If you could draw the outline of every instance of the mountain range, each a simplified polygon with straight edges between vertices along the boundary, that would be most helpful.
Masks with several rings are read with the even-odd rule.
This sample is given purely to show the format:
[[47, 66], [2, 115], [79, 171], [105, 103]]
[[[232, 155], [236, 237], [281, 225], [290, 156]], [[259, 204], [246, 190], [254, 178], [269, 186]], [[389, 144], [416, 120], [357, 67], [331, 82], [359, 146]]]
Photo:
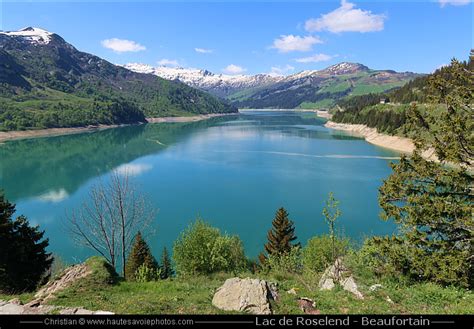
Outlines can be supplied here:
[[333, 106], [339, 99], [365, 94], [383, 92], [401, 86], [421, 75], [410, 72], [396, 72], [392, 70], [374, 70], [358, 63], [341, 62], [321, 70], [307, 70], [287, 76], [277, 76], [268, 74], [246, 75], [235, 75], [215, 74], [207, 70], [169, 67], [164, 66], [154, 67], [145, 64], [135, 63], [127, 64], [123, 66], [135, 72], [153, 74], [169, 80], [178, 80], [182, 82], [228, 100], [234, 105], [240, 108], [321, 108]]
[[143, 122], [149, 117], [236, 112], [238, 108], [330, 108], [338, 101], [354, 96], [387, 91], [401, 86], [420, 75], [410, 72], [397, 72], [390, 70], [374, 70], [358, 63], [343, 62], [321, 70], [308, 70], [286, 76], [277, 76], [268, 74], [246, 75], [232, 75], [216, 74], [206, 70], [180, 68], [158, 67], [135, 63], [122, 66], [113, 64], [99, 57], [80, 51], [57, 34], [38, 28], [29, 27], [16, 31], [0, 31], [0, 130], [9, 130]]
[[41, 128], [141, 122], [145, 121], [145, 117], [169, 116], [229, 112], [236, 112], [237, 109], [221, 99], [177, 81], [171, 81], [149, 74], [138, 73], [113, 64], [99, 57], [78, 50], [58, 35], [38, 28], [29, 27], [18, 31], [0, 32], [0, 130], [13, 130], [31, 128]]

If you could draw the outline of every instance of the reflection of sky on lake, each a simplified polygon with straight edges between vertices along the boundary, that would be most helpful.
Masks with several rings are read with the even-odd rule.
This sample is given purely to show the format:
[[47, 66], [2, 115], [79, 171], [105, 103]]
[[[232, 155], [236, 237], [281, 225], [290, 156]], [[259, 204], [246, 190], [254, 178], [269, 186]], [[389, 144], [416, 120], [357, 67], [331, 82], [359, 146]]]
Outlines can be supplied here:
[[303, 243], [313, 235], [328, 232], [321, 214], [327, 194], [332, 190], [341, 202], [342, 215], [340, 225], [344, 234], [358, 240], [367, 235], [393, 233], [394, 225], [378, 219], [377, 189], [390, 172], [388, 163], [398, 158], [397, 153], [366, 143], [363, 139], [325, 128], [324, 121], [305, 114], [260, 112], [190, 123], [156, 124], [118, 128], [93, 133], [10, 142], [1, 147], [0, 184], [9, 199], [17, 204], [18, 214], [24, 214], [35, 224], [46, 230], [46, 236], [50, 238], [51, 250], [70, 261], [83, 259], [93, 253], [74, 244], [63, 224], [67, 213], [79, 207], [87, 198], [90, 188], [100, 180], [107, 181], [109, 173], [114, 169], [121, 173], [128, 172], [134, 182], [158, 211], [154, 225], [158, 233], [149, 239], [155, 255], [159, 255], [163, 246], [170, 247], [181, 231], [196, 217], [200, 216], [230, 234], [238, 234], [242, 239], [249, 255], [253, 257], [261, 250], [276, 209], [283, 206], [289, 211], [291, 219], [295, 222], [297, 235]]

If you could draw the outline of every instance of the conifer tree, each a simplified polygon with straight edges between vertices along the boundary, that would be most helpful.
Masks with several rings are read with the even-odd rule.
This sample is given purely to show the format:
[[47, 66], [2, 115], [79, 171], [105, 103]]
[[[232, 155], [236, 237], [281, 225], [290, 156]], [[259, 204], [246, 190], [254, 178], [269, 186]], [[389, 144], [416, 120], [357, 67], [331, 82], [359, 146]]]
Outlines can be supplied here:
[[[400, 162], [392, 165], [393, 172], [380, 189], [380, 204], [383, 210], [383, 220], [392, 219], [399, 224], [402, 234], [396, 239], [378, 241], [386, 246], [397, 243], [404, 247], [408, 264], [402, 272], [418, 280], [428, 280], [446, 284], [454, 284], [473, 287], [474, 223], [472, 217], [472, 206], [474, 202], [473, 186], [474, 142], [474, 122], [473, 115], [474, 75], [467, 64], [453, 60], [450, 66], [441, 69], [430, 78], [431, 98], [438, 108], [431, 111], [420, 111], [415, 104], [409, 113], [410, 130], [414, 132], [416, 149], [412, 157], [402, 156]], [[422, 151], [433, 148], [441, 164], [425, 160], [421, 155]]]
[[164, 247], [163, 250], [161, 260], [161, 277], [162, 279], [166, 279], [171, 277], [175, 274], [174, 273], [172, 266], [170, 257], [168, 251], [166, 247]]
[[284, 254], [290, 252], [292, 248], [299, 245], [299, 243], [293, 245], [293, 242], [298, 238], [295, 234], [295, 229], [293, 221], [290, 220], [288, 216], [288, 212], [282, 207], [278, 209], [272, 222], [272, 229], [269, 230], [267, 236], [268, 242], [264, 245], [265, 253], [262, 253], [259, 256], [260, 263], [264, 263], [266, 259], [266, 254], [271, 255], [279, 255]]
[[145, 240], [143, 238], [140, 232], [138, 232], [135, 237], [132, 247], [125, 266], [126, 280], [134, 281], [136, 279], [135, 275], [138, 269], [143, 265], [150, 270], [156, 271], [158, 268], [158, 264]]
[[15, 219], [11, 218], [15, 212], [15, 206], [6, 199], [0, 190], [0, 290], [7, 293], [29, 291], [35, 289], [40, 282], [47, 279], [45, 276], [53, 261], [51, 254], [45, 251], [49, 244], [48, 239], [43, 239], [44, 231], [40, 231], [38, 226], [31, 227], [26, 217], [20, 216]]

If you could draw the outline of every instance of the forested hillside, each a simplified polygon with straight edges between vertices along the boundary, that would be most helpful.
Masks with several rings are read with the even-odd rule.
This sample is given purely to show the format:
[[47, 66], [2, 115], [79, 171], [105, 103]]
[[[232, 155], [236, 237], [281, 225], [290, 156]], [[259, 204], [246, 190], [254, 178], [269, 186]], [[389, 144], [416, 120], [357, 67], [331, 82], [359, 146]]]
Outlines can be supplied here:
[[[400, 134], [404, 135], [408, 133], [405, 126], [407, 116], [407, 112], [415, 101], [418, 108], [423, 111], [435, 111], [444, 105], [438, 104], [433, 98], [434, 94], [433, 87], [437, 78], [441, 78], [447, 81], [457, 81], [458, 77], [453, 74], [452, 64], [443, 67], [429, 75], [417, 78], [409, 82], [400, 88], [384, 93], [374, 93], [348, 98], [337, 102], [332, 120], [336, 122], [359, 124], [364, 124], [370, 127], [375, 127], [381, 132], [392, 134]], [[469, 61], [459, 62], [463, 69], [473, 72], [474, 65], [473, 60], [473, 54], [472, 52]], [[457, 85], [453, 83], [446, 88], [445, 92], [448, 93]]]
[[170, 81], [148, 74], [137, 73], [112, 64], [96, 56], [79, 51], [56, 34], [33, 28], [28, 28], [16, 33], [0, 32], [0, 130], [14, 130], [34, 128], [65, 127], [102, 124], [132, 123], [145, 121], [145, 117], [150, 117], [229, 112], [237, 111], [234, 107], [204, 92], [195, 89], [177, 81]]

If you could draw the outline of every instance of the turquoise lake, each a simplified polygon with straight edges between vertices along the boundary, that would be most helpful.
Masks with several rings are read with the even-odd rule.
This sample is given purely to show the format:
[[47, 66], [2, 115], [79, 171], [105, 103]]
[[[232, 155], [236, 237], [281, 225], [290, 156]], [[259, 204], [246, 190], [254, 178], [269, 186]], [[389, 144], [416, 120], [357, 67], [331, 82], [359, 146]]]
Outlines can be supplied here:
[[63, 220], [67, 210], [79, 207], [93, 184], [99, 179], [106, 179], [113, 169], [127, 169], [136, 184], [158, 211], [153, 225], [157, 233], [148, 239], [156, 257], [160, 255], [162, 246], [172, 247], [173, 242], [187, 225], [199, 216], [228, 233], [240, 235], [248, 256], [255, 257], [262, 249], [275, 212], [280, 207], [285, 207], [295, 223], [297, 236], [303, 244], [312, 236], [328, 232], [321, 213], [329, 191], [333, 191], [342, 211], [339, 227], [343, 234], [358, 242], [370, 235], [390, 234], [395, 231], [395, 225], [379, 220], [378, 188], [390, 173], [389, 163], [397, 157], [397, 153], [369, 144], [363, 139], [325, 128], [324, 119], [316, 118], [313, 113], [271, 112], [262, 111], [215, 118], [205, 121], [185, 123], [165, 123], [123, 127], [82, 134], [14, 141], [0, 144], [0, 185], [9, 200], [17, 205], [17, 215], [23, 214], [28, 217], [31, 223], [40, 225], [50, 240], [50, 250], [68, 262], [79, 262], [93, 254], [90, 250], [76, 245], [66, 232]]

